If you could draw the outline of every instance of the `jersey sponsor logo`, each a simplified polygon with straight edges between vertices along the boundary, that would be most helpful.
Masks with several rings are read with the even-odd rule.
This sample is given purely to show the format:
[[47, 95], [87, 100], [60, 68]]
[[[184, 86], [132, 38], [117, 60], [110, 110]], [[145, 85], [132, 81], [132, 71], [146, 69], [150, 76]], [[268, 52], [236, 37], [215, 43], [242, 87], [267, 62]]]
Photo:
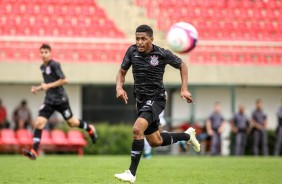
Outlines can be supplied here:
[[69, 109], [66, 110], [62, 113], [64, 113], [64, 117], [67, 118], [69, 118], [71, 115], [71, 113]]
[[47, 75], [48, 73], [48, 75], [51, 74], [51, 70], [50, 66], [47, 66], [45, 71]]
[[151, 59], [150, 63], [152, 66], [156, 66], [160, 63], [159, 62], [158, 58], [160, 57], [154, 55], [150, 57]]

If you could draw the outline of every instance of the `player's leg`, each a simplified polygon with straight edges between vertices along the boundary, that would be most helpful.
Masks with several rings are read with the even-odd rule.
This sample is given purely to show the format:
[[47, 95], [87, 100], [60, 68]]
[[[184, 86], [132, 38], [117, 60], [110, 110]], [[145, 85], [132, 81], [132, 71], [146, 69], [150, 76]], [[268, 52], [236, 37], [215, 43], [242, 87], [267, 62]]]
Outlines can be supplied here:
[[131, 154], [131, 163], [129, 169], [130, 170], [126, 170], [124, 173], [118, 174], [113, 175], [118, 179], [125, 182], [134, 183], [136, 179], [136, 173], [144, 147], [144, 132], [148, 126], [148, 121], [142, 117], [139, 117], [136, 121], [133, 127], [133, 138]]
[[55, 109], [54, 110], [53, 106], [47, 104], [43, 104], [40, 108], [39, 113], [39, 115], [36, 120], [34, 126], [33, 145], [32, 149], [28, 150], [27, 149], [23, 149], [23, 154], [32, 160], [35, 160], [37, 155], [38, 155], [38, 151], [41, 139], [42, 131], [47, 123], [49, 118], [53, 113]]
[[152, 148], [148, 142], [146, 138], [144, 140], [144, 158], [150, 159], [152, 156]]
[[151, 147], [166, 146], [176, 143], [180, 141], [185, 141], [190, 144], [191, 143], [195, 151], [199, 152], [200, 150], [200, 145], [197, 140], [195, 136], [195, 130], [192, 128], [191, 127], [186, 130], [185, 132], [181, 133], [161, 132], [160, 132], [158, 128], [158, 124], [155, 122], [150, 124], [149, 125], [147, 129], [146, 129], [144, 133], [146, 136], [146, 138], [149, 143]]
[[41, 139], [42, 134], [42, 130], [43, 130], [48, 121], [48, 119], [47, 118], [42, 116], [38, 116], [35, 123], [35, 127], [33, 137], [33, 145], [32, 149], [28, 150], [27, 149], [23, 149], [23, 154], [32, 160], [35, 160], [37, 155], [38, 155], [38, 151]]
[[64, 103], [56, 107], [56, 108], [62, 115], [67, 122], [70, 127], [77, 127], [86, 130], [91, 138], [93, 143], [96, 143], [97, 137], [97, 133], [95, 129], [94, 125], [90, 125], [86, 122], [73, 117], [73, 114], [71, 109], [68, 103]]

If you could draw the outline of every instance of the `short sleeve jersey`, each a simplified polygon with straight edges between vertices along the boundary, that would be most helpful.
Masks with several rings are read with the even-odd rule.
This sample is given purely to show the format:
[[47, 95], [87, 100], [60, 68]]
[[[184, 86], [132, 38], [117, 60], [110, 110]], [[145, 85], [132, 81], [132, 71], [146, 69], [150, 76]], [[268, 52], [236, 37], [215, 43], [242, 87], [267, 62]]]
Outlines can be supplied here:
[[132, 69], [134, 80], [134, 94], [136, 98], [137, 102], [141, 103], [150, 99], [150, 100], [165, 99], [165, 91], [163, 83], [163, 77], [166, 65], [169, 64], [175, 68], [179, 69], [182, 61], [179, 57], [175, 55], [171, 52], [153, 44], [153, 50], [148, 53], [144, 53], [138, 52], [137, 45], [131, 45], [128, 49], [124, 57], [121, 67], [124, 70], [128, 70], [132, 65]]
[[214, 130], [218, 130], [219, 128], [222, 124], [224, 120], [224, 119], [221, 114], [217, 113], [214, 112], [214, 114], [213, 112], [209, 118], [211, 122], [211, 128]]
[[233, 120], [234, 123], [236, 127], [240, 130], [246, 130], [248, 127], [249, 123], [247, 118], [245, 114], [239, 113], [238, 113], [234, 115]]
[[252, 118], [258, 123], [262, 125], [264, 124], [264, 122], [267, 118], [266, 114], [261, 110], [255, 110], [252, 114]]
[[[60, 79], [64, 79], [65, 77], [64, 73], [63, 72], [59, 63], [53, 60], [50, 61], [46, 64], [48, 65], [42, 64], [40, 67], [43, 77], [45, 83], [51, 83], [56, 81]], [[58, 86], [60, 87], [51, 88], [46, 91], [46, 95], [45, 98], [44, 103], [52, 105], [59, 105], [68, 101], [68, 99], [67, 95], [63, 86]]]

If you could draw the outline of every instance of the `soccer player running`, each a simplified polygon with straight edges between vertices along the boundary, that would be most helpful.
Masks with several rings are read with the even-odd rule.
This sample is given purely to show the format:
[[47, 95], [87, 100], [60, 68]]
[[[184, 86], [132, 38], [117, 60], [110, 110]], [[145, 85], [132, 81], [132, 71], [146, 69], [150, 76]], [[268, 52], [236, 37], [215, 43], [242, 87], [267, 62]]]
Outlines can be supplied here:
[[36, 86], [32, 86], [31, 91], [33, 94], [37, 94], [40, 91], [45, 91], [46, 94], [44, 102], [41, 106], [39, 111], [39, 115], [36, 120], [35, 124], [35, 128], [33, 138], [34, 143], [32, 149], [28, 150], [23, 148], [23, 154], [32, 160], [35, 160], [38, 154], [38, 150], [40, 143], [42, 131], [51, 115], [56, 111], [60, 112], [70, 127], [78, 127], [86, 130], [91, 138], [93, 143], [96, 143], [97, 134], [93, 125], [90, 125], [84, 121], [74, 118], [70, 107], [68, 97], [63, 85], [67, 83], [67, 80], [63, 72], [59, 63], [51, 58], [51, 47], [47, 44], [43, 44], [40, 48], [40, 52], [43, 63], [40, 67], [44, 80], [43, 84]]
[[138, 117], [133, 127], [133, 138], [131, 154], [131, 163], [129, 169], [123, 173], [113, 175], [118, 179], [124, 182], [134, 183], [136, 179], [136, 172], [144, 147], [144, 134], [151, 147], [165, 146], [170, 145], [179, 141], [187, 141], [187, 143], [191, 143], [196, 152], [200, 152], [200, 145], [196, 139], [195, 134], [196, 134], [195, 129], [191, 128], [187, 129], [184, 133], [176, 133], [164, 132], [160, 133], [159, 128], [159, 114], [164, 110], [166, 102], [165, 97], [165, 91], [163, 83], [163, 77], [166, 65], [168, 64], [180, 70], [182, 86], [181, 87], [181, 97], [189, 103], [193, 102], [192, 96], [188, 90], [188, 71], [187, 66], [180, 58], [168, 51], [156, 45], [152, 44], [153, 40], [153, 30], [148, 25], [140, 25], [136, 30], [136, 44], [129, 47], [125, 55], [119, 71], [116, 78], [116, 97], [122, 99], [127, 105], [128, 97], [126, 91], [124, 91], [123, 86], [128, 69], [132, 66], [132, 70], [134, 78], [134, 93], [137, 103]]

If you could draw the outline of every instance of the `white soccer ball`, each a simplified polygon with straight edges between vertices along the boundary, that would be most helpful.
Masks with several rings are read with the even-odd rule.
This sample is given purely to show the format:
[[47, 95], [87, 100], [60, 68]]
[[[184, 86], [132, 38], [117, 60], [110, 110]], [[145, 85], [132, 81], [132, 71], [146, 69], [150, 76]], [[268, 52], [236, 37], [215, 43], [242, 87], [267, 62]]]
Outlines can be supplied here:
[[173, 24], [170, 28], [167, 35], [167, 41], [169, 46], [172, 51], [180, 53], [186, 53], [192, 50], [196, 45], [198, 37], [198, 33], [195, 27], [192, 25], [188, 23], [184, 22], [178, 22], [180, 23]]

